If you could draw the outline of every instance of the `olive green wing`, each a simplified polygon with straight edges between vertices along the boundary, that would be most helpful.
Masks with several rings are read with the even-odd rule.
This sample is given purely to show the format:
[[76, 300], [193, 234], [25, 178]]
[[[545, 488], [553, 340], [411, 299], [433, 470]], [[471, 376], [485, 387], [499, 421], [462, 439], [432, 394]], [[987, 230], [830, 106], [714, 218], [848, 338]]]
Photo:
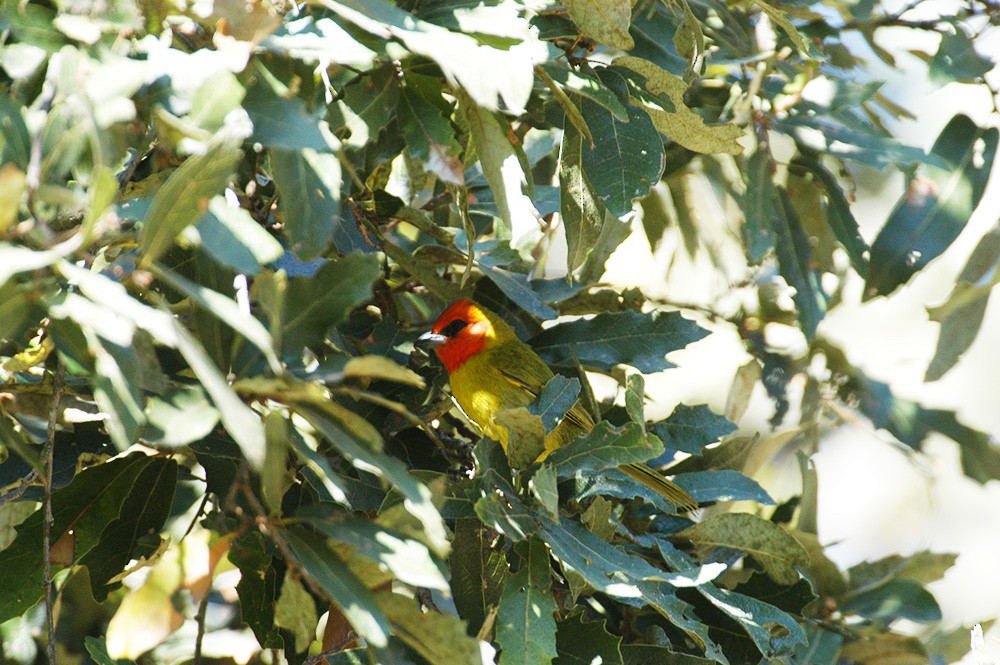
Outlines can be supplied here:
[[[515, 387], [530, 395], [532, 401], [537, 399], [545, 385], [554, 375], [551, 369], [526, 345], [518, 341], [523, 348], [519, 349], [513, 343], [504, 345], [494, 351], [497, 355], [496, 367], [500, 368], [501, 375]], [[569, 424], [585, 432], [591, 431], [594, 426], [594, 421], [579, 400], [567, 413], [564, 419]]]

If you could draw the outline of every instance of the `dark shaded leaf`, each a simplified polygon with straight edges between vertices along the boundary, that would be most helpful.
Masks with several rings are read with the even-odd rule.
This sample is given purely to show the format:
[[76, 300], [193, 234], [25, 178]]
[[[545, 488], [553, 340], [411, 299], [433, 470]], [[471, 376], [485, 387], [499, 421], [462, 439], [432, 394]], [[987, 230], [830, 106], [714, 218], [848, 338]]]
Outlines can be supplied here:
[[376, 255], [353, 253], [340, 259], [325, 262], [318, 272], [310, 278], [294, 278], [289, 281], [283, 307], [283, 321], [282, 344], [285, 349], [292, 351], [320, 343], [331, 328], [345, 320], [352, 309], [371, 297], [373, 283], [380, 270], [380, 263]]
[[627, 464], [643, 462], [662, 453], [662, 448], [657, 438], [647, 436], [643, 426], [632, 422], [620, 429], [613, 428], [608, 422], [601, 422], [596, 425], [592, 432], [556, 450], [545, 460], [553, 466], [560, 477], [569, 477], [580, 471], [598, 471]]
[[[645, 196], [659, 179], [664, 167], [662, 139], [649, 117], [643, 110], [631, 105], [626, 106], [628, 122], [619, 121], [605, 107], [584, 98], [581, 103], [581, 112], [594, 138], [594, 146], [582, 145], [580, 158], [583, 172], [599, 198], [615, 217], [622, 217], [632, 210], [632, 200]], [[625, 79], [618, 72], [605, 68], [597, 71], [601, 81], [621, 96], [627, 95]]]
[[[72, 560], [79, 560], [100, 545], [105, 528], [120, 517], [129, 498], [137, 489], [136, 482], [150, 466], [168, 464], [167, 460], [151, 458], [141, 453], [132, 453], [126, 457], [106, 462], [79, 472], [71, 483], [53, 494], [51, 541], [54, 545], [62, 538]], [[7, 573], [0, 577], [0, 622], [23, 614], [43, 597], [42, 509], [29, 516], [19, 527], [16, 540], [6, 549], [0, 552], [0, 565]]]
[[731, 470], [716, 470], [686, 473], [678, 475], [674, 480], [676, 484], [686, 491], [700, 504], [716, 501], [737, 501], [746, 500], [753, 501], [766, 505], [774, 505], [774, 500], [757, 482], [737, 471]]
[[856, 614], [871, 620], [890, 620], [905, 619], [922, 623], [937, 621], [941, 619], [941, 611], [933, 595], [925, 589], [921, 583], [910, 579], [892, 579], [872, 589], [851, 594], [841, 601], [840, 608], [844, 614]]
[[788, 198], [787, 192], [779, 190], [780, 207], [777, 209], [778, 215], [775, 219], [776, 250], [780, 272], [788, 284], [795, 289], [794, 300], [799, 321], [805, 335], [810, 340], [815, 334], [816, 330], [826, 311], [826, 296], [822, 289], [818, 272], [815, 268], [809, 241]]
[[705, 404], [692, 407], [679, 403], [667, 419], [651, 426], [651, 431], [663, 441], [666, 448], [696, 455], [700, 454], [705, 446], [714, 442], [736, 430], [736, 426], [725, 417], [715, 413]]
[[498, 604], [501, 588], [506, 578], [508, 567], [500, 546], [499, 536], [490, 532], [477, 519], [463, 518], [456, 521], [449, 564], [451, 574], [450, 587], [459, 616], [466, 621], [469, 635], [476, 635], [491, 609]]
[[979, 127], [966, 115], [956, 115], [942, 131], [930, 151], [944, 163], [943, 167], [924, 165], [924, 173], [910, 180], [907, 191], [899, 201], [872, 245], [870, 270], [866, 284], [866, 296], [887, 295], [948, 248], [965, 226], [982, 197], [996, 154], [1000, 129]]
[[549, 363], [573, 368], [577, 360], [584, 366], [606, 371], [619, 364], [628, 364], [645, 373], [660, 371], [675, 366], [664, 358], [667, 353], [684, 347], [707, 336], [708, 332], [676, 312], [644, 314], [629, 311], [600, 314], [591, 319], [581, 319], [551, 327], [529, 340], [529, 344]]
[[547, 382], [536, 399], [528, 408], [529, 412], [540, 417], [546, 434], [550, 433], [559, 423], [578, 400], [580, 393], [580, 383], [579, 379], [556, 375]]
[[582, 265], [600, 236], [605, 216], [605, 208], [598, 194], [588, 180], [583, 161], [583, 135], [572, 125], [565, 125], [559, 157], [560, 213], [565, 231], [568, 248], [567, 263], [569, 271], [574, 271]]
[[[137, 548], [141, 540], [161, 530], [169, 514], [177, 481], [178, 465], [174, 460], [153, 457], [144, 467], [136, 478], [133, 488], [122, 505], [119, 517], [108, 522], [97, 545], [78, 560], [79, 564], [87, 566], [94, 599], [102, 603], [110, 592], [121, 583], [108, 584], [109, 580], [123, 571], [131, 559], [138, 558]], [[153, 552], [150, 547], [145, 554]]]
[[691, 541], [703, 556], [720, 547], [742, 550], [756, 560], [772, 580], [781, 585], [792, 585], [800, 578], [796, 567], [808, 567], [809, 559], [805, 550], [795, 539], [779, 526], [749, 513], [722, 513], [711, 517], [689, 528], [678, 535]]
[[556, 644], [558, 655], [552, 665], [589, 665], [598, 662], [604, 665], [623, 665], [623, 660], [620, 650], [622, 637], [612, 634], [607, 630], [605, 621], [584, 621], [583, 614], [578, 613], [558, 622], [556, 629]]

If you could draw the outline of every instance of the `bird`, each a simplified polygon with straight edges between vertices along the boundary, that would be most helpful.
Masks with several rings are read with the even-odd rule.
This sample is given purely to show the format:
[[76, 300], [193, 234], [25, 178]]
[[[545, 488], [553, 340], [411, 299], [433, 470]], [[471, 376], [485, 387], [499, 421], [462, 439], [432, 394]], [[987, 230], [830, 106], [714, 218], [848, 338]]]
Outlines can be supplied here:
[[[509, 433], [507, 428], [497, 423], [495, 417], [501, 411], [529, 405], [534, 402], [547, 382], [554, 377], [553, 371], [531, 347], [518, 338], [513, 328], [494, 312], [463, 297], [448, 305], [429, 330], [417, 339], [416, 346], [425, 349], [433, 349], [448, 373], [452, 395], [464, 413], [490, 438], [498, 441], [508, 454]], [[594, 429], [595, 422], [579, 400], [544, 439], [544, 449], [535, 461], [542, 461], [553, 451]], [[683, 511], [697, 509], [697, 502], [683, 489], [646, 465], [631, 463], [617, 468], [633, 479], [651, 488]]]

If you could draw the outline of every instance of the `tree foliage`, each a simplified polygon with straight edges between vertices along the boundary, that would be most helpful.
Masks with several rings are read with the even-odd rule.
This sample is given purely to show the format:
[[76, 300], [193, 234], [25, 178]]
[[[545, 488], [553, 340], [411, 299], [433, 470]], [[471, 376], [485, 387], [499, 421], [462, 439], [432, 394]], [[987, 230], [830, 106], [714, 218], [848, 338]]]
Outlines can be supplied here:
[[[959, 114], [926, 151], [896, 141], [883, 123], [905, 113], [881, 93], [879, 81], [856, 82], [858, 38], [891, 65], [875, 31], [900, 27], [941, 35], [936, 53], [926, 53], [933, 83], [976, 82], [991, 68], [966, 26], [994, 6], [976, 1], [934, 21], [914, 21], [873, 4], [620, 0], [437, 2], [418, 0], [319, 0], [301, 5], [235, 0], [202, 2], [4, 2], [0, 14], [0, 332], [3, 379], [0, 615], [4, 662], [35, 663], [46, 641], [44, 608], [55, 608], [52, 653], [99, 663], [261, 658], [270, 649], [297, 663], [322, 651], [328, 663], [702, 663], [746, 663], [929, 662], [931, 646], [895, 631], [898, 619], [932, 624], [941, 612], [925, 585], [943, 574], [955, 557], [928, 553], [837, 570], [815, 538], [815, 479], [805, 466], [802, 496], [780, 506], [743, 470], [749, 450], [762, 443], [704, 406], [680, 406], [664, 421], [647, 418], [644, 376], [673, 366], [666, 356], [729, 324], [740, 332], [759, 377], [734, 392], [733, 420], [757, 379], [775, 402], [774, 426], [808, 452], [836, 414], [853, 408], [914, 449], [934, 430], [958, 441], [969, 476], [1000, 479], [1000, 462], [987, 437], [947, 413], [906, 402], [856, 368], [818, 329], [852, 275], [865, 279], [865, 297], [888, 296], [949, 247], [979, 203], [995, 158], [999, 132]], [[446, 302], [468, 296], [498, 311], [559, 373], [532, 407], [512, 416], [530, 437], [552, 429], [578, 397], [603, 424], [544, 462], [514, 469], [497, 443], [478, 436], [449, 401], [443, 370], [412, 347]], [[693, 308], [602, 284], [606, 261], [630, 233], [637, 209], [652, 248], [674, 227], [683, 237], [678, 254], [713, 245], [709, 208], [725, 212], [721, 232], [740, 238], [745, 261], [712, 254], [727, 291], [748, 295], [736, 309]], [[927, 379], [943, 377], [973, 340], [997, 274], [997, 232], [984, 237], [948, 301], [932, 313], [945, 330]], [[908, 188], [869, 247], [852, 213], [851, 173], [860, 165], [905, 173]], [[708, 510], [687, 516], [615, 469], [637, 460], [664, 469]], [[769, 323], [799, 331], [801, 350], [778, 351], [764, 340]], [[784, 423], [793, 376], [806, 382], [800, 423]], [[623, 402], [590, 389], [595, 373], [615, 378]], [[832, 91], [822, 102], [806, 91], [816, 81]]]

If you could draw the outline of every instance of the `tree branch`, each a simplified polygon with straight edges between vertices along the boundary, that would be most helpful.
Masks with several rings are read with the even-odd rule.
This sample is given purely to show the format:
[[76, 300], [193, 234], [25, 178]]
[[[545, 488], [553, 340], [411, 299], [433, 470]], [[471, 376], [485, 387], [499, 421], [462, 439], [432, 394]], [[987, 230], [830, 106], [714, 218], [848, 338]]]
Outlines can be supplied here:
[[56, 428], [59, 416], [61, 398], [64, 390], [65, 369], [55, 356], [54, 361], [57, 365], [53, 376], [52, 403], [48, 425], [46, 442], [43, 453], [43, 461], [45, 473], [44, 482], [44, 496], [43, 543], [45, 603], [47, 628], [47, 650], [50, 663], [56, 663], [56, 644], [54, 620], [54, 593], [52, 577], [51, 546], [51, 530], [54, 520], [52, 512], [52, 488], [54, 451]]

